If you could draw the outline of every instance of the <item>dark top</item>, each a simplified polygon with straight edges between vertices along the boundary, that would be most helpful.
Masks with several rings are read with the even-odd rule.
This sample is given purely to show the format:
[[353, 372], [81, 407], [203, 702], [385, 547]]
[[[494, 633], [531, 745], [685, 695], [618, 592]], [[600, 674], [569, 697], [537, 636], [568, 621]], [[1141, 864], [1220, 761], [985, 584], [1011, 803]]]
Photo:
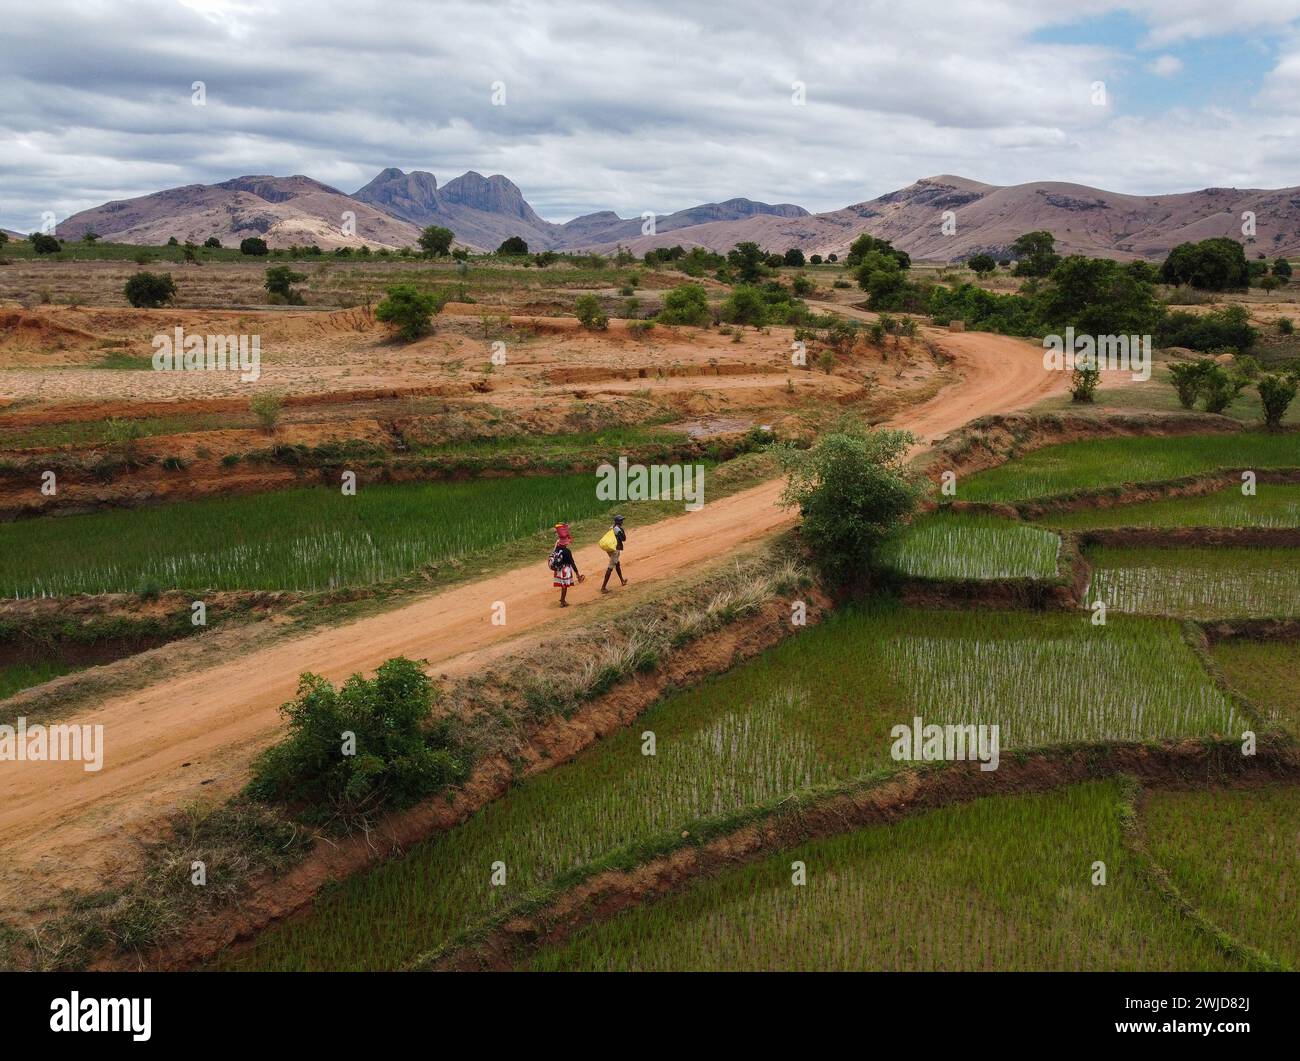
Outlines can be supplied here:
[[576, 574], [577, 572], [577, 567], [572, 553], [568, 546], [562, 545], [558, 545], [555, 551], [558, 556], [560, 566], [571, 566]]
[[624, 543], [626, 539], [626, 533], [622, 526], [616, 525], [613, 528], [616, 538], [618, 551], [622, 551]]

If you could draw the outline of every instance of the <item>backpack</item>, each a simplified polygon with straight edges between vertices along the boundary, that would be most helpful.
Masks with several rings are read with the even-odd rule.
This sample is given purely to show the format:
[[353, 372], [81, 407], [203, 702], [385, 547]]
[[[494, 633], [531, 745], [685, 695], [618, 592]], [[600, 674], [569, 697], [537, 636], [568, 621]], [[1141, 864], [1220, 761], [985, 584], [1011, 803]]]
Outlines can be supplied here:
[[553, 572], [557, 572], [564, 563], [563, 557], [564, 555], [562, 548], [557, 547], [552, 553], [548, 559], [548, 567]]
[[610, 528], [599, 541], [599, 547], [607, 553], [612, 554], [616, 552], [618, 548], [618, 541], [614, 528]]

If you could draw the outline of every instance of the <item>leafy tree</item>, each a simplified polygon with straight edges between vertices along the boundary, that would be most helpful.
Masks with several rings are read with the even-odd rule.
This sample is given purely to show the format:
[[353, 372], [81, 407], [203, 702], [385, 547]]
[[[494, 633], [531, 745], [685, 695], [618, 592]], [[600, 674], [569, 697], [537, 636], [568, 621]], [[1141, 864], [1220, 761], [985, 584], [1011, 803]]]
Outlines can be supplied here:
[[702, 327], [709, 323], [711, 317], [706, 290], [699, 284], [688, 283], [677, 286], [666, 293], [658, 319], [662, 324], [683, 325]]
[[1266, 427], [1273, 429], [1279, 428], [1287, 410], [1297, 394], [1298, 384], [1296, 377], [1272, 373], [1261, 375], [1256, 384], [1263, 410]]
[[1292, 276], [1292, 267], [1288, 261], [1284, 258], [1279, 258], [1274, 261], [1271, 274], [1285, 282], [1290, 280]]
[[[910, 257], [906, 252], [895, 249], [889, 241], [877, 238], [864, 233], [856, 238], [850, 246], [845, 259], [846, 266], [854, 267], [860, 265], [868, 255], [874, 252], [893, 258], [901, 270], [910, 269]], [[832, 254], [831, 261], [836, 260]]]
[[[355, 673], [337, 689], [325, 678], [309, 673], [301, 675], [296, 698], [280, 709], [288, 720], [289, 736], [260, 755], [254, 762], [248, 793], [257, 800], [301, 803], [316, 820], [347, 827], [366, 824], [385, 808], [410, 806], [469, 775], [470, 754], [453, 736], [449, 720], [430, 722], [435, 690], [419, 664], [401, 657], [383, 663], [372, 679]], [[354, 746], [344, 749], [339, 734], [353, 734]]]
[[575, 304], [575, 314], [584, 327], [589, 330], [605, 330], [608, 326], [608, 316], [604, 311], [598, 298], [591, 294], [586, 294], [579, 297]]
[[522, 237], [516, 236], [511, 236], [502, 242], [498, 248], [496, 253], [504, 256], [522, 256], [528, 254], [528, 245]]
[[1062, 259], [1034, 297], [1036, 314], [1044, 328], [1059, 332], [1072, 325], [1079, 333], [1093, 335], [1152, 334], [1164, 313], [1153, 284], [1141, 279], [1131, 270], [1113, 260], [1073, 255]]
[[269, 249], [265, 240], [259, 237], [247, 237], [240, 242], [240, 252], [245, 255], [258, 256], [263, 256], [269, 253]]
[[827, 261], [831, 263], [836, 263], [838, 260], [838, 255], [835, 253], [830, 253], [827, 257]]
[[266, 277], [264, 285], [269, 295], [278, 301], [293, 305], [301, 305], [303, 301], [301, 294], [293, 290], [291, 285], [306, 280], [308, 276], [304, 273], [294, 272], [289, 266], [281, 265], [266, 269]]
[[1055, 251], [1055, 240], [1051, 232], [1044, 230], [1037, 230], [1022, 235], [1015, 240], [1011, 248], [1011, 253], [1017, 260], [1013, 275], [1032, 277], [1044, 277], [1050, 274], [1060, 262], [1060, 257]]
[[1150, 263], [1143, 260], [1137, 259], [1127, 263], [1126, 268], [1138, 279], [1145, 282], [1154, 284], [1158, 282], [1160, 277], [1159, 269]]
[[100, 238], [99, 234], [89, 230], [83, 234], [82, 241], [87, 244], [93, 244], [99, 240]]
[[1171, 382], [1175, 389], [1182, 408], [1192, 409], [1199, 398], [1203, 381], [1208, 370], [1215, 362], [1208, 359], [1198, 359], [1194, 361], [1175, 362], [1170, 364], [1169, 371]]
[[1264, 275], [1259, 280], [1258, 287], [1266, 292], [1271, 292], [1279, 288], [1282, 284], [1282, 280], [1276, 276], [1272, 275]]
[[738, 282], [742, 284], [753, 284], [766, 275], [766, 256], [757, 243], [749, 241], [737, 244], [727, 255], [727, 261], [734, 271]]
[[1215, 237], [1195, 243], [1187, 242], [1173, 248], [1160, 269], [1160, 281], [1171, 284], [1187, 284], [1197, 289], [1217, 291], [1246, 288], [1249, 283], [1249, 268], [1242, 243], [1226, 237]]
[[170, 274], [158, 274], [142, 271], [131, 276], [124, 285], [124, 294], [130, 304], [139, 308], [155, 308], [169, 303], [176, 295], [176, 286]]
[[813, 254], [809, 260], [810, 264], [814, 265], [818, 265], [822, 264], [823, 260], [822, 256], [819, 254]]
[[221, 249], [222, 245], [220, 239], [215, 236], [210, 236], [205, 241], [203, 245], [204, 248], [213, 249]]
[[408, 342], [413, 341], [429, 330], [433, 315], [442, 309], [438, 299], [434, 294], [421, 292], [413, 284], [399, 284], [388, 289], [386, 296], [375, 308], [375, 318], [389, 324], [401, 339]]
[[773, 448], [789, 478], [781, 500], [786, 507], [798, 507], [802, 516], [801, 537], [816, 564], [833, 584], [855, 583], [867, 573], [881, 545], [912, 515], [923, 493], [922, 484], [908, 474], [904, 462], [913, 435], [895, 430], [872, 431], [847, 423], [823, 436], [812, 448], [801, 450], [784, 443]]
[[805, 257], [803, 251], [796, 247], [788, 248], [783, 257], [783, 264], [787, 267], [803, 268], [805, 264]]
[[763, 295], [756, 287], [741, 285], [735, 288], [720, 309], [721, 318], [728, 323], [748, 325], [758, 328], [768, 323], [768, 307]]
[[170, 236], [167, 241], [167, 246], [177, 246], [180, 244], [176, 236]]
[[1258, 335], [1257, 331], [1250, 323], [1249, 315], [1245, 307], [1238, 304], [1201, 314], [1179, 311], [1168, 313], [1157, 328], [1157, 343], [1162, 346], [1180, 346], [1201, 351], [1229, 348], [1242, 352], [1252, 346]]
[[33, 233], [29, 238], [36, 254], [45, 254], [56, 253], [62, 250], [62, 243], [56, 237], [42, 233]]
[[994, 258], [985, 252], [974, 255], [967, 260], [967, 266], [981, 278], [996, 271], [997, 264]]
[[1222, 413], [1236, 398], [1248, 383], [1247, 379], [1240, 374], [1230, 373], [1217, 363], [1211, 363], [1207, 368], [1202, 378], [1200, 390], [1206, 412], [1217, 414]]
[[440, 257], [445, 256], [449, 253], [454, 236], [453, 231], [445, 227], [432, 225], [424, 228], [418, 237], [417, 242], [427, 257]]

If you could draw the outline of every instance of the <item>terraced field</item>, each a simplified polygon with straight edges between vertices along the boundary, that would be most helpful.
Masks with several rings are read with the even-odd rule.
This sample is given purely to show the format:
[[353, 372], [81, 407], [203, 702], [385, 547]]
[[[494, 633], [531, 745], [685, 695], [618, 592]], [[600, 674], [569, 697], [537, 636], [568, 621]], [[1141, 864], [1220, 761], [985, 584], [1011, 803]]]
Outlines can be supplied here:
[[[1120, 617], [1100, 628], [1075, 615], [983, 612], [929, 612], [884, 606], [845, 612], [715, 679], [667, 698], [626, 729], [618, 730], [569, 764], [531, 778], [460, 826], [367, 875], [352, 878], [318, 901], [310, 917], [273, 930], [231, 964], [243, 969], [393, 968], [449, 941], [454, 935], [558, 877], [619, 850], [649, 850], [701, 819], [722, 819], [812, 787], [891, 766], [891, 728], [921, 715], [927, 723], [998, 724], [1005, 750], [1070, 740], [1133, 740], [1234, 733], [1240, 724], [1232, 704], [1210, 683], [1173, 623]], [[500, 860], [508, 867], [505, 886], [490, 885], [491, 865]], [[656, 735], [657, 755], [643, 755], [643, 733]]]
[[1041, 516], [1036, 522], [1056, 529], [1074, 531], [1120, 527], [1165, 528], [1293, 528], [1300, 527], [1300, 485], [1257, 483], [1254, 496], [1244, 496], [1239, 483], [1215, 492], [1193, 497], [1173, 498], [1109, 507], [1093, 507]]
[[886, 548], [881, 560], [887, 568], [905, 576], [928, 579], [1048, 579], [1056, 577], [1060, 540], [1056, 534], [1031, 525], [993, 518], [939, 512], [919, 518]]
[[[1144, 883], [1135, 857], [1124, 845], [1121, 827], [1121, 789], [1116, 782], [1100, 782], [1034, 795], [989, 798], [806, 844], [597, 924], [562, 945], [539, 953], [528, 965], [533, 970], [1117, 970], [1230, 969], [1236, 967], [1187, 922], [1173, 915]], [[792, 885], [792, 862], [803, 862], [808, 883]], [[1106, 884], [1093, 884], [1093, 865], [1105, 862]]]
[[1212, 647], [1212, 656], [1234, 687], [1259, 707], [1268, 720], [1300, 738], [1300, 666], [1300, 642], [1283, 640], [1254, 640], [1244, 637], [1219, 641]]
[[1193, 619], [1287, 617], [1300, 615], [1300, 567], [1295, 550], [1258, 548], [1128, 548], [1098, 547], [1088, 553], [1093, 572], [1087, 600], [1105, 600], [1108, 609], [1134, 614], [1161, 615]]

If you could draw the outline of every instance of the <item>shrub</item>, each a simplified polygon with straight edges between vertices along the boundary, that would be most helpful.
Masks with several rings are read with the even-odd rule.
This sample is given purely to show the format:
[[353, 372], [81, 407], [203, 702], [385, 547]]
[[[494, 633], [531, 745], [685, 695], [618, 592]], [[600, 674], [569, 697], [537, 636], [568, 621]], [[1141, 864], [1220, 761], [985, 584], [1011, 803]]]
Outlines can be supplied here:
[[967, 266], [979, 276], [983, 277], [995, 271], [997, 267], [995, 259], [987, 253], [974, 254], [967, 261]]
[[1010, 249], [1016, 261], [1013, 275], [1028, 277], [1044, 277], [1050, 274], [1060, 262], [1060, 257], [1054, 250], [1054, 236], [1047, 230], [1037, 230], [1022, 235], [1015, 240]]
[[795, 246], [787, 250], [783, 257], [783, 265], [789, 267], [802, 268], [805, 264], [805, 257], [803, 251]]
[[310, 673], [301, 675], [296, 698], [281, 708], [289, 723], [289, 735], [256, 758], [247, 794], [262, 801], [305, 801], [309, 817], [349, 827], [368, 822], [384, 808], [409, 806], [468, 776], [469, 754], [451, 735], [448, 721], [428, 724], [435, 694], [429, 679], [417, 663], [400, 657], [385, 661], [371, 680], [355, 674], [336, 689], [327, 679]]
[[756, 328], [764, 326], [768, 322], [767, 305], [759, 290], [753, 286], [742, 285], [736, 287], [722, 305], [720, 311], [721, 319], [729, 323], [750, 325]]
[[274, 390], [261, 392], [252, 396], [249, 402], [250, 411], [256, 416], [263, 429], [270, 433], [274, 432], [278, 424], [285, 400], [285, 394], [281, 391]]
[[413, 284], [400, 284], [388, 289], [386, 296], [375, 308], [376, 319], [389, 324], [399, 337], [407, 342], [414, 341], [429, 330], [433, 315], [442, 308], [435, 294], [420, 292]]
[[528, 254], [528, 245], [522, 237], [516, 236], [511, 236], [502, 242], [497, 250], [497, 254], [507, 256], [522, 256]]
[[215, 236], [211, 236], [206, 239], [203, 245], [204, 248], [213, 249], [221, 249], [222, 245], [220, 239]]
[[1071, 396], [1073, 402], [1093, 402], [1096, 390], [1100, 381], [1100, 371], [1096, 367], [1079, 365], [1074, 370], [1071, 379]]
[[1167, 284], [1187, 284], [1197, 289], [1218, 291], [1248, 287], [1250, 271], [1242, 244], [1228, 237], [1215, 237], [1195, 243], [1187, 242], [1173, 248], [1160, 269], [1160, 279]]
[[1218, 364], [1210, 363], [1205, 372], [1201, 383], [1200, 392], [1204, 402], [1205, 412], [1220, 414], [1232, 403], [1246, 385], [1247, 379], [1235, 373], [1230, 373]]
[[42, 233], [34, 233], [30, 238], [35, 254], [42, 254], [56, 253], [62, 250], [62, 243], [53, 236]]
[[1280, 317], [1277, 321], [1277, 327], [1279, 334], [1288, 336], [1293, 334], [1294, 330], [1294, 321], [1289, 317]]
[[914, 511], [923, 491], [922, 485], [905, 471], [904, 461], [908, 447], [914, 440], [909, 433], [891, 430], [871, 431], [852, 425], [844, 425], [822, 437], [812, 449], [800, 450], [783, 443], [774, 448], [789, 479], [781, 500], [785, 506], [798, 506], [802, 517], [802, 537], [822, 573], [835, 584], [855, 581], [868, 571], [880, 547]]
[[308, 279], [306, 274], [292, 271], [290, 267], [282, 265], [266, 269], [265, 288], [270, 296], [277, 297], [285, 303], [293, 305], [300, 305], [304, 302], [301, 294], [293, 290], [291, 285]]
[[594, 295], [586, 294], [579, 297], [575, 304], [575, 315], [585, 328], [589, 330], [605, 330], [608, 326], [608, 316], [602, 308], [598, 298]]
[[159, 274], [143, 271], [131, 276], [124, 285], [124, 294], [130, 305], [139, 308], [156, 308], [171, 302], [176, 293], [176, 286], [170, 274]]
[[658, 315], [658, 319], [661, 323], [673, 325], [707, 326], [711, 320], [707, 294], [704, 287], [698, 284], [688, 283], [671, 289], [664, 297], [663, 307]]
[[1213, 362], [1207, 359], [1199, 359], [1191, 362], [1178, 362], [1170, 364], [1169, 371], [1172, 384], [1175, 388], [1181, 407], [1188, 409], [1193, 408], [1199, 397], [1203, 380], [1208, 369], [1212, 366]]
[[1290, 405], [1297, 393], [1298, 385], [1295, 377], [1270, 373], [1260, 377], [1256, 384], [1261, 401], [1266, 426], [1271, 429], [1278, 428]]
[[1273, 264], [1272, 269], [1272, 274], [1284, 282], [1289, 281], [1292, 276], [1292, 268], [1289, 262], [1284, 258], [1277, 258]]
[[268, 255], [269, 251], [266, 241], [258, 237], [249, 237], [242, 240], [240, 244], [240, 252], [245, 255], [260, 256]]
[[1247, 349], [1254, 343], [1258, 333], [1250, 324], [1247, 310], [1242, 305], [1233, 305], [1203, 314], [1180, 311], [1170, 312], [1156, 329], [1156, 344], [1163, 346], [1182, 346], [1201, 351], [1207, 351], [1220, 348], [1231, 348], [1238, 351]]

